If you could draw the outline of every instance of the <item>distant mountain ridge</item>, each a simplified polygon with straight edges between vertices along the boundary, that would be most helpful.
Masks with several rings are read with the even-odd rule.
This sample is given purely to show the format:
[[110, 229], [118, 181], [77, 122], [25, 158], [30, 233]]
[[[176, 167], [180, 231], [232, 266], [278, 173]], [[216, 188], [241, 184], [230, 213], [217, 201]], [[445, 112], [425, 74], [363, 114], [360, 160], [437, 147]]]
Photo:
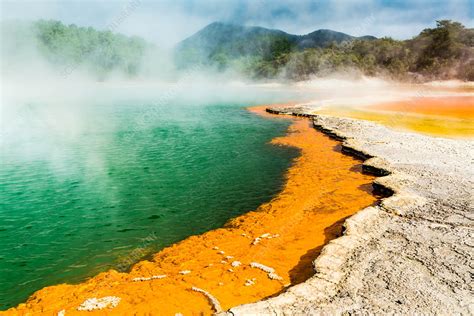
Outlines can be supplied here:
[[301, 48], [306, 48], [325, 47], [333, 43], [339, 44], [346, 41], [359, 40], [373, 40], [377, 39], [376, 37], [369, 35], [358, 37], [352, 36], [345, 33], [335, 31], [327, 29], [320, 29], [315, 31], [308, 34], [304, 35], [298, 37], [298, 46]]
[[270, 58], [275, 56], [275, 54], [286, 53], [292, 50], [311, 48], [325, 48], [333, 43], [338, 44], [343, 42], [355, 40], [372, 40], [377, 38], [372, 36], [355, 37], [344, 33], [326, 29], [320, 29], [305, 35], [298, 35], [290, 34], [280, 30], [267, 28], [256, 26], [246, 26], [219, 22], [215, 22], [208, 25], [193, 35], [182, 41], [176, 47], [177, 62], [181, 65], [199, 63], [222, 63], [224, 58], [228, 60], [243, 57], [259, 56], [263, 58]]
[[202, 66], [200, 70], [229, 71], [248, 78], [260, 80], [288, 80], [297, 81], [337, 74], [356, 76], [376, 76], [403, 81], [423, 81], [455, 79], [474, 81], [474, 29], [466, 27], [459, 22], [448, 20], [436, 21], [436, 27], [425, 29], [411, 39], [396, 40], [389, 37], [377, 38], [370, 36], [356, 37], [343, 33], [325, 29], [315, 31], [305, 35], [294, 35], [279, 30], [214, 22], [177, 45], [173, 54], [174, 64], [169, 58], [169, 53], [137, 36], [128, 37], [121, 34], [97, 30], [91, 27], [79, 27], [73, 24], [66, 25], [59, 21], [36, 20], [31, 22], [23, 21], [1, 21], [0, 28], [2, 43], [0, 51], [2, 72], [17, 75], [19, 69], [29, 69], [35, 75], [35, 69], [50, 65], [49, 70], [65, 78], [77, 70], [80, 75], [90, 75], [100, 81], [117, 76], [125, 78], [149, 78], [153, 77], [173, 79], [182, 74], [180, 70], [196, 65]]

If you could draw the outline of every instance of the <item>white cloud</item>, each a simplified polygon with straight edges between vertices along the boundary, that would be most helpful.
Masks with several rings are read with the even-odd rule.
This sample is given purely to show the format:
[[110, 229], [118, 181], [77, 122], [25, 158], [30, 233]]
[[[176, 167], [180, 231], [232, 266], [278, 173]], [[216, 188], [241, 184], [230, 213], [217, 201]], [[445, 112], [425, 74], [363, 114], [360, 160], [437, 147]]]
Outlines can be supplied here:
[[435, 20], [444, 19], [451, 19], [459, 21], [470, 27], [474, 27], [473, 6], [472, 0], [431, 1], [423, 0], [390, 2], [378, 0], [343, 0], [335, 1], [287, 0], [272, 1], [268, 0], [183, 0], [179, 1], [165, 0], [154, 1], [144, 0], [83, 1], [75, 0], [63, 1], [55, 0], [46, 1], [20, 0], [2, 0], [2, 19], [10, 19], [14, 18], [29, 19], [47, 18], [58, 19], [64, 22], [104, 29], [123, 9], [131, 1], [139, 2], [136, 8], [115, 30], [130, 35], [138, 35], [164, 46], [169, 47], [214, 21], [228, 21], [250, 25], [257, 25], [281, 29], [290, 33], [303, 34], [322, 28], [327, 28], [358, 36], [362, 35], [389, 36], [399, 39], [411, 38], [425, 28], [435, 26]]

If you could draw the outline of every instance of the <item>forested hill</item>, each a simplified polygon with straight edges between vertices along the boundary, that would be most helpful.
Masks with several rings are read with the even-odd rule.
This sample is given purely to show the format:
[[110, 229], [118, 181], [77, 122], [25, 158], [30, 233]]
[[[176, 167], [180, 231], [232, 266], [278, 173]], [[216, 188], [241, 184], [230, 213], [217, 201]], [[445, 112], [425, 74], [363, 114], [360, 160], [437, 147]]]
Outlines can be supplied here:
[[[17, 62], [22, 56], [26, 65], [34, 59], [43, 58], [60, 74], [67, 75], [79, 69], [93, 75], [96, 79], [105, 79], [110, 73], [115, 72], [128, 76], [135, 76], [141, 71], [146, 50], [154, 46], [139, 37], [129, 37], [109, 31], [99, 31], [91, 27], [79, 27], [73, 24], [65, 25], [58, 21], [48, 20], [41, 20], [30, 23], [24, 22], [2, 22], [2, 61], [7, 68], [10, 62]], [[33, 55], [33, 51], [39, 54], [39, 56]]]
[[[280, 30], [269, 29], [255, 26], [245, 26], [218, 22], [214, 22], [204, 28], [195, 34], [179, 43], [176, 48], [176, 60], [178, 65], [184, 67], [188, 65], [199, 63], [208, 65], [215, 64], [221, 68], [225, 68], [229, 62], [233, 62], [240, 58], [253, 59], [261, 59], [268, 60], [277, 57], [282, 54], [288, 53], [296, 48], [323, 48], [334, 43], [339, 44], [343, 42], [362, 38], [354, 37], [344, 33], [323, 29], [301, 36], [286, 33]], [[367, 36], [362, 39], [375, 39], [375, 37]]]
[[[426, 29], [413, 39], [401, 41], [386, 37], [379, 39], [370, 36], [356, 37], [329, 30], [320, 30], [301, 36], [289, 34], [279, 30], [273, 30], [260, 27], [250, 27], [214, 22], [177, 45], [174, 51], [175, 65], [181, 69], [196, 65], [220, 71], [232, 70], [252, 79], [305, 80], [314, 77], [320, 77], [342, 72], [354, 75], [381, 76], [395, 79], [420, 81], [450, 79], [474, 80], [474, 29], [469, 29], [457, 22], [445, 20], [437, 22], [435, 27]], [[27, 74], [33, 61], [43, 60], [57, 73], [66, 76], [74, 72], [92, 74], [95, 79], [104, 80], [115, 74], [133, 78], [146, 72], [148, 76], [163, 78], [168, 75], [174, 79], [176, 74], [173, 63], [157, 46], [137, 37], [129, 37], [107, 31], [99, 31], [92, 28], [64, 24], [58, 21], [39, 20], [35, 22], [1, 22], [1, 54], [2, 72], [19, 74], [18, 70]]]
[[296, 36], [288, 34], [282, 31], [269, 29], [258, 27], [249, 27], [216, 22], [207, 26], [195, 34], [179, 43], [177, 46], [175, 55], [178, 65], [183, 66], [189, 65], [197, 63], [204, 64], [210, 64], [214, 63], [219, 64], [224, 67], [229, 59], [234, 59], [245, 56], [260, 56], [263, 58], [268, 58], [267, 54], [271, 54], [275, 51], [283, 51], [288, 50], [297, 40]]
[[371, 36], [355, 37], [342, 33], [329, 30], [319, 30], [303, 36], [292, 35], [281, 31], [255, 27], [248, 27], [219, 23], [213, 23], [177, 45], [175, 57], [179, 67], [199, 64], [222, 70], [230, 69], [241, 72], [253, 78], [275, 78], [295, 80], [303, 80], [316, 76], [324, 76], [337, 72], [361, 74], [369, 76], [382, 76], [400, 80], [409, 80], [422, 81], [440, 79], [449, 79], [474, 80], [474, 30], [465, 28], [461, 23], [445, 20], [436, 22], [436, 27], [423, 30], [419, 35], [410, 40], [400, 41], [387, 37], [379, 39]]

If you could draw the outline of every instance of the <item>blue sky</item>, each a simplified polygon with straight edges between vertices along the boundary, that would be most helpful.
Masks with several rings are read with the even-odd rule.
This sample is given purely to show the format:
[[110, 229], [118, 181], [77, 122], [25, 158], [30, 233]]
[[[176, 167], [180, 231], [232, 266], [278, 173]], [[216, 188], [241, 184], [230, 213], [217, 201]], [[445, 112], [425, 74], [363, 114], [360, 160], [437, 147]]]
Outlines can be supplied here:
[[411, 38], [425, 28], [434, 26], [437, 19], [451, 19], [459, 21], [469, 27], [474, 27], [474, 0], [431, 1], [419, 0], [402, 0], [398, 1], [378, 0], [339, 0], [335, 1], [285, 0], [274, 1], [266, 0], [144, 0], [108, 0], [104, 1], [52, 0], [1, 0], [1, 19], [58, 19], [68, 24], [72, 23], [83, 26], [91, 26], [101, 29], [106, 29], [113, 25], [115, 31], [131, 35], [137, 35], [169, 47], [213, 21], [223, 21], [281, 29], [289, 33], [304, 34], [322, 28], [327, 28], [358, 36], [362, 35], [389, 36], [399, 39]]

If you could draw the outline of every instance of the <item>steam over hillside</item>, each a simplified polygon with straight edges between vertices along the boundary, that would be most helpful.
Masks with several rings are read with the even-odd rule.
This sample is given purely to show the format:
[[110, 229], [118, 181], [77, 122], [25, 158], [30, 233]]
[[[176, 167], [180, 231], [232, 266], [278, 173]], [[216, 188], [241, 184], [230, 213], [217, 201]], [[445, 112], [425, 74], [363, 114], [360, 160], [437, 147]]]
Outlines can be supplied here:
[[29, 75], [41, 74], [41, 76], [59, 76], [63, 78], [80, 75], [97, 80], [105, 80], [113, 76], [118, 76], [129, 79], [139, 76], [165, 76], [172, 65], [165, 52], [161, 50], [155, 45], [137, 36], [129, 37], [109, 31], [98, 31], [91, 27], [78, 27], [73, 24], [67, 26], [58, 21], [48, 20], [50, 21], [41, 20], [30, 23], [24, 22], [2, 22], [1, 26], [2, 40], [2, 74], [7, 75], [18, 75], [18, 71], [25, 71]]
[[273, 79], [297, 81], [336, 74], [375, 76], [399, 80], [410, 80], [423, 81], [441, 79], [474, 80], [474, 30], [466, 28], [459, 23], [445, 20], [437, 22], [436, 28], [426, 29], [413, 39], [402, 41], [386, 38], [378, 39], [372, 36], [355, 37], [331, 30], [318, 30], [302, 36], [294, 35], [278, 30], [214, 22], [178, 44], [171, 53], [158, 48], [159, 43], [150, 43], [137, 36], [129, 37], [108, 31], [99, 31], [89, 27], [67, 26], [58, 21], [40, 20], [32, 23], [18, 22], [2, 22], [2, 74], [7, 74], [36, 73], [53, 73], [62, 77], [81, 74], [100, 81], [118, 77], [125, 79], [144, 78], [175, 80], [183, 75], [183, 70], [196, 66], [202, 71], [223, 72], [238, 74], [240, 78], [257, 79]]
[[275, 78], [295, 80], [304, 80], [314, 77], [322, 77], [336, 73], [362, 74], [369, 76], [379, 76], [402, 80], [416, 80], [451, 79], [474, 80], [474, 29], [467, 29], [460, 23], [444, 20], [437, 22], [436, 28], [426, 29], [413, 39], [402, 41], [395, 40], [387, 37], [379, 39], [372, 36], [355, 37], [330, 30], [320, 30], [301, 36], [293, 35], [277, 30], [218, 23], [212, 24], [180, 43], [176, 49], [176, 59], [179, 66], [184, 67], [198, 63], [221, 70], [228, 69], [237, 69], [252, 78]]
[[269, 29], [261, 27], [252, 27], [215, 22], [207, 26], [192, 36], [182, 41], [176, 48], [176, 58], [178, 65], [183, 66], [195, 63], [217, 63], [220, 68], [225, 67], [229, 59], [249, 58], [258, 59], [272, 59], [297, 48], [301, 49], [310, 48], [322, 48], [327, 46], [357, 39], [376, 39], [370, 36], [358, 38], [347, 34], [328, 30], [320, 30], [301, 36], [291, 34], [278, 30]]

